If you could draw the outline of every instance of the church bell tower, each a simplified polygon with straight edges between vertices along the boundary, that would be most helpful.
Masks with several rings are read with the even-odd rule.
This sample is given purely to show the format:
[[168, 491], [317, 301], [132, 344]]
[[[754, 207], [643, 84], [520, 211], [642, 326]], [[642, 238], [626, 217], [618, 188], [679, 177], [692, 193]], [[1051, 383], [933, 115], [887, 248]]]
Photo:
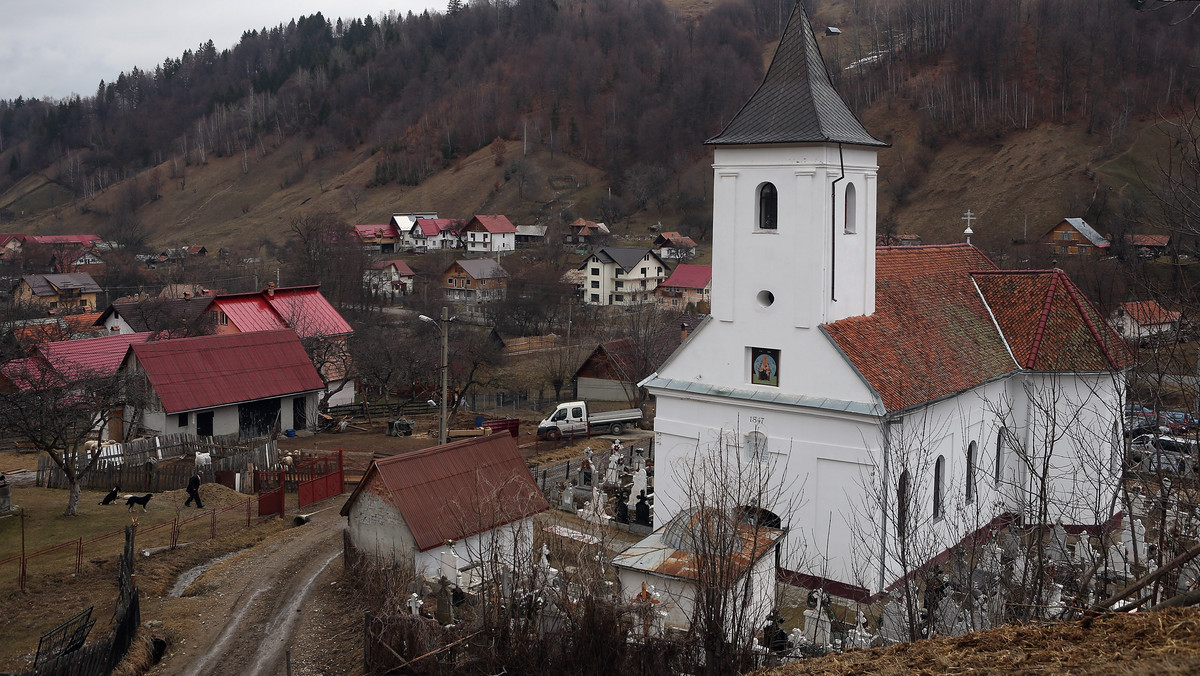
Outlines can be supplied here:
[[748, 331], [768, 334], [817, 328], [820, 324], [874, 312], [877, 163], [876, 148], [888, 145], [870, 135], [834, 89], [806, 13], [797, 2], [762, 84], [723, 131], [705, 143], [714, 146], [713, 320], [736, 324]]

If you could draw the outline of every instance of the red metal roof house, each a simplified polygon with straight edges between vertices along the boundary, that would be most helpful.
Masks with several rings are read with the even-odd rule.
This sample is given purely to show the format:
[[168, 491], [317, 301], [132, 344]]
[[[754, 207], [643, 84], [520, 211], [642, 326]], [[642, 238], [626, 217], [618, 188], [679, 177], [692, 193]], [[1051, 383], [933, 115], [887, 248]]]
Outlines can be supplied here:
[[156, 402], [142, 416], [142, 426], [157, 433], [185, 432], [203, 436], [240, 434], [244, 437], [264, 435], [274, 430], [311, 428], [315, 421], [318, 394], [325, 386], [295, 332], [291, 329], [164, 340], [130, 346], [121, 368], [132, 374], [144, 376]]

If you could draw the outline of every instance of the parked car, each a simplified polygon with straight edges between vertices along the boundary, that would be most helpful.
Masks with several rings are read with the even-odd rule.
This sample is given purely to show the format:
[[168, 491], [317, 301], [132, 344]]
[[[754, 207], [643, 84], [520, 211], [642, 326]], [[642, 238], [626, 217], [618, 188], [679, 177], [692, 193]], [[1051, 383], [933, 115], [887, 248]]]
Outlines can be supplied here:
[[1125, 422], [1126, 436], [1133, 436], [1144, 433], [1152, 433], [1156, 431], [1166, 434], [1184, 434], [1188, 429], [1187, 425], [1172, 420], [1163, 414], [1145, 413], [1135, 413], [1127, 416]]
[[1200, 419], [1189, 413], [1177, 411], [1163, 411], [1160, 415], [1175, 424], [1180, 425], [1188, 429], [1194, 429], [1200, 426]]
[[1190, 439], [1168, 435], [1156, 434], [1143, 434], [1132, 439], [1130, 443], [1127, 466], [1130, 470], [1141, 473], [1187, 475], [1196, 472], [1197, 443]]

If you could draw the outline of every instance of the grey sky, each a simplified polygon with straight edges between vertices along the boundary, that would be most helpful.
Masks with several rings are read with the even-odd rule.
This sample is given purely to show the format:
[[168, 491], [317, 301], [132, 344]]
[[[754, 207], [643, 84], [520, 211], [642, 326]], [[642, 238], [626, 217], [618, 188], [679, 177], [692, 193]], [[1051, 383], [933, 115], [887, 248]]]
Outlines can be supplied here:
[[444, 10], [447, 2], [427, 0], [209, 0], [197, 2], [126, 0], [2, 0], [4, 20], [0, 22], [0, 99], [12, 99], [19, 96], [62, 98], [78, 92], [81, 96], [93, 96], [100, 81], [112, 81], [119, 73], [137, 67], [151, 70], [168, 57], [177, 57], [211, 38], [219, 51], [234, 46], [244, 31], [288, 23], [293, 17], [321, 12], [329, 19], [370, 17], [394, 9], [401, 13], [426, 9]]

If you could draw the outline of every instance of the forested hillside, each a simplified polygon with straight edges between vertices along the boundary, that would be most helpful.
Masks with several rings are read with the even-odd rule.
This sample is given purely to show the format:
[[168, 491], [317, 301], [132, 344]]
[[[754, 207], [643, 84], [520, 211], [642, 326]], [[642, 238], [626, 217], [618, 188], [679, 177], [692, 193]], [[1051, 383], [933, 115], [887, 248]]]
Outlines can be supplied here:
[[[331, 22], [319, 14], [276, 27], [246, 31], [237, 46], [220, 52], [209, 42], [148, 70], [134, 69], [98, 86], [96, 95], [59, 101], [0, 100], [0, 220], [10, 230], [47, 228], [37, 214], [56, 207], [56, 229], [99, 231], [156, 201], [203, 189], [193, 200], [214, 199], [225, 181], [201, 179], [211, 165], [230, 172], [270, 171], [273, 176], [236, 197], [250, 231], [267, 227], [254, 207], [287, 190], [289, 202], [302, 203], [329, 190], [328, 173], [339, 174], [338, 189], [375, 191], [368, 214], [345, 217], [380, 221], [397, 203], [396, 191], [422, 182], [501, 138], [590, 165], [602, 171], [611, 194], [599, 189], [575, 210], [616, 222], [654, 207], [653, 220], [705, 212], [704, 139], [716, 133], [760, 81], [764, 61], [790, 9], [789, 0], [728, 0], [708, 6], [639, 1], [526, 0], [455, 2], [446, 11]], [[808, 0], [816, 27], [838, 26], [842, 34], [821, 36], [821, 46], [840, 89], [874, 132], [895, 145], [880, 155], [882, 228], [922, 232], [928, 242], [958, 237], [957, 215], [970, 206], [993, 224], [982, 240], [999, 247], [1022, 219], [1086, 215], [1112, 230], [1145, 211], [1141, 193], [1125, 186], [1142, 180], [1162, 144], [1146, 138], [1145, 128], [1195, 102], [1200, 86], [1200, 21], [1182, 20], [1187, 7], [1138, 12], [1125, 0], [1081, 4], [1053, 0]], [[181, 207], [153, 218], [167, 228], [185, 221]], [[498, 191], [502, 179], [488, 175], [484, 191]]]

